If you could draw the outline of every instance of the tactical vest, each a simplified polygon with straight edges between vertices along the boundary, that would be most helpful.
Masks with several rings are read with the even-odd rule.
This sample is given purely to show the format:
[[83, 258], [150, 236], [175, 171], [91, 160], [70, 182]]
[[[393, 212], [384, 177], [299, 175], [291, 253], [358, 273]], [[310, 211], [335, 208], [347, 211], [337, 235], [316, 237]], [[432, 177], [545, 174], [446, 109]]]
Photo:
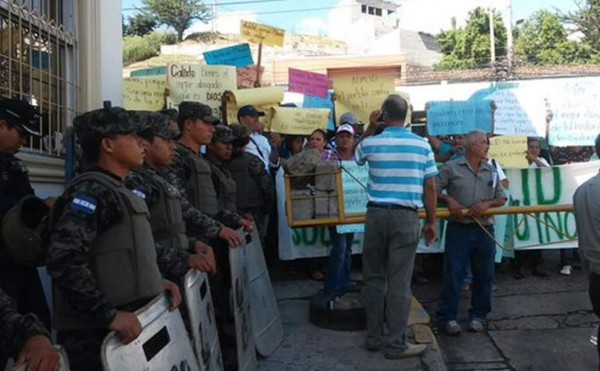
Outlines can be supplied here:
[[152, 182], [158, 186], [159, 190], [155, 203], [150, 210], [150, 222], [155, 241], [168, 242], [168, 247], [188, 250], [188, 239], [186, 235], [186, 228], [183, 219], [180, 195], [179, 191], [154, 172], [152, 175]]
[[185, 184], [185, 188], [188, 196], [188, 200], [194, 207], [211, 217], [215, 216], [218, 212], [217, 196], [212, 182], [210, 166], [206, 160], [188, 149], [180, 145], [184, 149], [191, 160], [191, 173]]
[[238, 210], [243, 210], [260, 207], [264, 206], [264, 196], [255, 179], [251, 177], [248, 170], [249, 162], [245, 154], [241, 153], [233, 158], [227, 165], [227, 169], [230, 173], [237, 186], [237, 204]]
[[[100, 289], [111, 304], [118, 308], [125, 305], [152, 298], [160, 294], [163, 290], [163, 281], [156, 262], [157, 258], [151, 229], [148, 219], [148, 211], [145, 201], [127, 189], [124, 184], [108, 175], [94, 171], [84, 173], [74, 179], [71, 187], [83, 181], [91, 180], [99, 183], [118, 194], [120, 205], [123, 211], [123, 216], [119, 223], [98, 235], [90, 251], [89, 266], [95, 278]], [[59, 287], [55, 285], [55, 327], [60, 330], [71, 330], [104, 327], [104, 325], [74, 310]]]
[[219, 192], [218, 196], [219, 208], [223, 208], [232, 212], [237, 212], [237, 187], [236, 183], [227, 171], [214, 164], [211, 164], [211, 169], [218, 180], [219, 184]]

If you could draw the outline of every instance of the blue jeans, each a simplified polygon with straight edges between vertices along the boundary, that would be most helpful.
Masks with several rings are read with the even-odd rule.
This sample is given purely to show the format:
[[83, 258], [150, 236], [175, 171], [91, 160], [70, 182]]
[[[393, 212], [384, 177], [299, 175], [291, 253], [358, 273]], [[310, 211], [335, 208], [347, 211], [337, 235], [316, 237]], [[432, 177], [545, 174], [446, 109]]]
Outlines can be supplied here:
[[[442, 291], [437, 310], [437, 320], [442, 324], [452, 320], [457, 320], [457, 313], [461, 297], [461, 286], [463, 282], [467, 265], [470, 261], [473, 277], [471, 307], [469, 311], [469, 318], [485, 321], [487, 315], [491, 310], [491, 298], [494, 273], [495, 244], [493, 239], [483, 230], [478, 225], [449, 222], [447, 227], [446, 236], [444, 262], [444, 273]], [[484, 226], [489, 234], [494, 235], [494, 226]]]
[[331, 294], [342, 294], [348, 291], [351, 287], [350, 271], [351, 267], [352, 243], [354, 239], [354, 233], [342, 234], [337, 232], [336, 226], [329, 226], [328, 229], [332, 246], [329, 259], [329, 265], [327, 273], [327, 278], [324, 285], [324, 291]]

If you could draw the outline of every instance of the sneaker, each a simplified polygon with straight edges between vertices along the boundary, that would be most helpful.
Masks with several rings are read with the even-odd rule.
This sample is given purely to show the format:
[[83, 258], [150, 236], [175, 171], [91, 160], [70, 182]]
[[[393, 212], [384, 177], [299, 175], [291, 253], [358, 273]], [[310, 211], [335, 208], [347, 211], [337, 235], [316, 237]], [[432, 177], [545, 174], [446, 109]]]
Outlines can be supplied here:
[[474, 319], [470, 321], [468, 329], [469, 332], [481, 332], [483, 331], [485, 326], [483, 321], [478, 319]]
[[427, 347], [427, 344], [413, 344], [407, 343], [408, 347], [403, 350], [396, 348], [387, 348], [383, 356], [387, 359], [399, 359], [411, 357], [418, 356], [424, 353]]
[[462, 331], [462, 329], [460, 325], [457, 321], [453, 320], [452, 320], [450, 321], [449, 321], [445, 324], [443, 329], [446, 334], [450, 336], [455, 336], [459, 335]]
[[376, 340], [368, 339], [366, 342], [366, 349], [371, 352], [375, 352], [381, 350], [383, 347], [383, 342], [380, 340]]
[[571, 275], [572, 269], [573, 268], [569, 265], [564, 265], [566, 266], [563, 266], [560, 272], [560, 274], [568, 276], [569, 275]]

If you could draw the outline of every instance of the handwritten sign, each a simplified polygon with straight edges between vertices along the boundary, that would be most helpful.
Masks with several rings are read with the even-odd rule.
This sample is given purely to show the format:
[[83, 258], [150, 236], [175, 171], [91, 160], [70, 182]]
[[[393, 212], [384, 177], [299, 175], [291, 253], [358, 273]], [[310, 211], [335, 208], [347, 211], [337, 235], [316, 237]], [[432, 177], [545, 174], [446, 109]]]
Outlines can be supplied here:
[[527, 136], [498, 136], [490, 138], [490, 142], [489, 157], [495, 159], [504, 168], [528, 168], [528, 162], [526, 158], [527, 144]]
[[427, 119], [428, 131], [430, 135], [448, 135], [465, 134], [473, 130], [480, 130], [489, 133], [493, 133], [493, 102], [485, 101], [436, 101], [427, 103]]
[[160, 67], [155, 67], [137, 70], [133, 71], [130, 73], [130, 77], [138, 77], [159, 76], [165, 76], [167, 72], [167, 67], [165, 66], [158, 66]]
[[328, 95], [329, 79], [327, 75], [309, 72], [291, 68], [289, 68], [288, 77], [288, 91], [295, 92], [310, 96], [314, 96], [323, 98], [327, 98]]
[[237, 122], [237, 113], [239, 108], [245, 105], [253, 105], [259, 110], [265, 111], [268, 115], [261, 120], [265, 126], [265, 130], [269, 131], [270, 123], [270, 112], [269, 108], [272, 106], [277, 106], [283, 100], [284, 94], [283, 88], [279, 87], [264, 87], [260, 88], [233, 90], [224, 92], [223, 100], [225, 100], [226, 110], [226, 118], [228, 123], [233, 123]]
[[132, 110], [143, 110], [154, 111], [161, 110], [165, 103], [165, 89], [167, 89], [167, 84], [165, 79], [148, 78], [125, 78], [123, 81], [123, 104], [124, 108]]
[[285, 30], [252, 22], [241, 20], [241, 26], [240, 33], [242, 37], [253, 43], [274, 46], [283, 46], [284, 42]]
[[[256, 70], [257, 68], [256, 64], [251, 66], [237, 68], [237, 85], [238, 89], [243, 89], [254, 88], [254, 84], [256, 80], [257, 72]], [[262, 80], [264, 72], [264, 68], [262, 65], [260, 69], [260, 74], [261, 86], [265, 87], [269, 85], [269, 83]]]
[[[303, 108], [325, 108], [330, 110], [332, 113], [334, 108], [333, 99], [333, 93], [329, 92], [327, 98], [323, 98], [312, 96], [305, 95], [303, 101]], [[331, 114], [329, 119], [328, 130], [335, 130], [335, 126], [333, 114]]]
[[600, 86], [593, 81], [586, 82], [568, 83], [563, 86], [560, 92], [550, 98], [550, 107], [552, 114], [549, 130], [549, 144], [557, 146], [582, 146], [593, 145], [596, 137], [600, 131]]
[[[345, 215], [359, 214], [366, 214], [367, 194], [365, 189], [369, 176], [369, 170], [368, 165], [359, 166], [353, 161], [342, 161], [342, 176], [344, 203]], [[338, 225], [336, 228], [339, 233], [364, 233], [364, 224], [352, 224], [350, 225]]]
[[228, 65], [238, 67], [245, 67], [254, 64], [249, 45], [248, 43], [246, 43], [210, 51], [204, 52], [203, 55], [207, 65]]
[[305, 109], [282, 107], [271, 108], [272, 116], [270, 128], [272, 132], [294, 135], [308, 135], [316, 129], [321, 129], [326, 130], [329, 121], [330, 111], [327, 109]]
[[332, 76], [333, 85], [336, 96], [335, 105], [335, 110], [338, 121], [342, 113], [349, 112], [353, 112], [364, 122], [369, 122], [369, 116], [372, 111], [381, 107], [382, 102], [386, 99], [388, 95], [394, 93], [394, 76], [387, 74], [380, 75], [373, 73], [364, 73], [366, 74], [340, 75], [336, 75]]
[[494, 133], [502, 135], [523, 136], [545, 136], [545, 117], [546, 111], [545, 102], [542, 95], [532, 89], [519, 88], [517, 89], [500, 89], [493, 91], [483, 99], [492, 101], [496, 104], [496, 109], [494, 113]]
[[221, 117], [221, 95], [227, 90], [232, 90], [236, 88], [236, 72], [235, 67], [227, 66], [212, 66], [192, 64], [169, 64], [168, 69], [167, 81], [170, 91], [169, 101], [174, 105], [178, 105], [181, 101], [196, 101], [204, 103], [210, 106], [217, 117]]

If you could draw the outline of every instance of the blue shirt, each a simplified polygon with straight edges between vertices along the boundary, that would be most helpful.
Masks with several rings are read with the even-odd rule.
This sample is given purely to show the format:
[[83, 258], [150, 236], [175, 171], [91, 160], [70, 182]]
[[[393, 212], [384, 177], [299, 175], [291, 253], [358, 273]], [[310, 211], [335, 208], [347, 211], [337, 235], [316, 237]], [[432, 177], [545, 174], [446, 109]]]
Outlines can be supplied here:
[[436, 176], [438, 172], [430, 144], [423, 138], [411, 133], [408, 129], [400, 127], [387, 127], [381, 134], [364, 139], [356, 148], [355, 157], [358, 165], [369, 164], [369, 178], [367, 186], [367, 198], [370, 202], [389, 204], [394, 204], [414, 208], [423, 208], [423, 197], [424, 181], [431, 177]]

